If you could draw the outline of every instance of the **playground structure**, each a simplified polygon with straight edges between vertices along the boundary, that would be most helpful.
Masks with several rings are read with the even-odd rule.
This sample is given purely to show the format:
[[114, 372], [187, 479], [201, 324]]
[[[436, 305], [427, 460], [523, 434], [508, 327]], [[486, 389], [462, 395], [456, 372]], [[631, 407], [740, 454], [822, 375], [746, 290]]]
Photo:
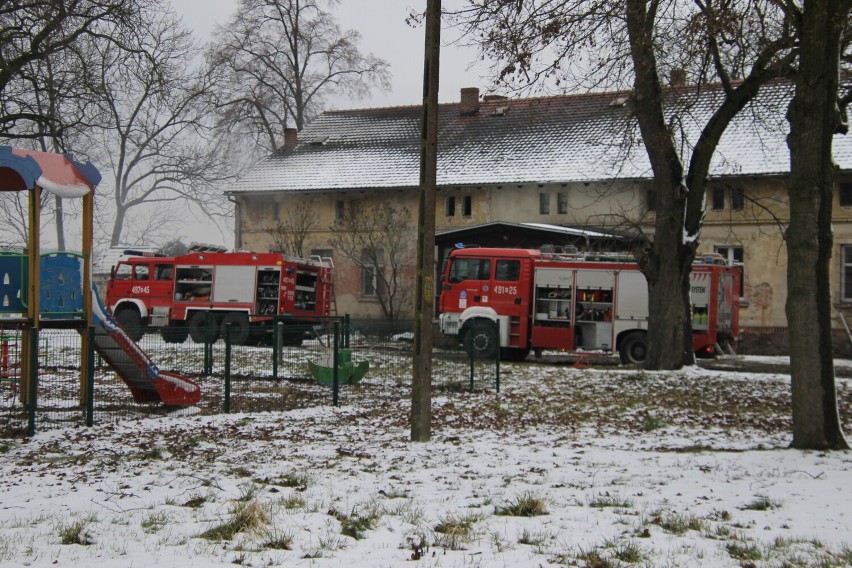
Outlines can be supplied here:
[[[80, 404], [87, 404], [91, 395], [85, 387], [93, 368], [93, 352], [97, 352], [126, 384], [137, 402], [161, 402], [166, 405], [184, 405], [198, 403], [201, 393], [199, 385], [185, 377], [160, 371], [143, 350], [125, 334], [103, 307], [91, 280], [93, 232], [94, 190], [102, 177], [92, 164], [76, 162], [71, 155], [15, 149], [0, 145], [0, 192], [28, 191], [28, 241], [24, 254], [0, 253], [0, 335], [12, 330], [20, 340], [18, 362], [10, 361], [10, 339], [4, 339], [3, 381], [18, 380], [18, 395], [23, 405], [34, 406], [39, 365], [38, 338], [40, 329], [75, 329], [81, 334]], [[82, 250], [81, 254], [61, 253], [41, 254], [40, 232], [41, 224], [41, 199], [43, 190], [62, 198], [82, 198]]]

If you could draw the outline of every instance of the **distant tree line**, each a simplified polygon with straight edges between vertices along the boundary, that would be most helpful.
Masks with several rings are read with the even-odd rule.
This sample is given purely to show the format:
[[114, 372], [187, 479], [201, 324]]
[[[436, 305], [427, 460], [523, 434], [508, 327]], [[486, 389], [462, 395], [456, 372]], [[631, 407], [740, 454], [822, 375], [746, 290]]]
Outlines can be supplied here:
[[[47, 151], [71, 152], [92, 160], [104, 175], [96, 202], [98, 231], [105, 245], [158, 243], [170, 237], [190, 213], [216, 220], [232, 216], [223, 188], [255, 160], [277, 149], [283, 142], [283, 131], [290, 127], [301, 128], [320, 111], [329, 93], [348, 93], [360, 97], [376, 86], [388, 86], [388, 63], [358, 50], [359, 33], [341, 29], [332, 14], [337, 0], [242, 0], [230, 21], [215, 32], [216, 42], [201, 46], [164, 0], [5, 0], [0, 7], [0, 143]], [[17, 194], [0, 194], [0, 246], [21, 246], [26, 238], [26, 205]], [[63, 201], [45, 199], [46, 217], [54, 222], [59, 249], [65, 247]]]

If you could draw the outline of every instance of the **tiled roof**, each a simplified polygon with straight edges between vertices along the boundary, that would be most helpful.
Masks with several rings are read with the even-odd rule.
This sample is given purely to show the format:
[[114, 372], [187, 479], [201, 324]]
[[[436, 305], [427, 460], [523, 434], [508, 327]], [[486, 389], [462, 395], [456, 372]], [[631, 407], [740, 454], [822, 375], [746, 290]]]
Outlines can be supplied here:
[[[628, 104], [622, 104], [626, 94], [610, 92], [481, 102], [477, 114], [461, 116], [458, 103], [439, 105], [438, 186], [493, 184], [567, 182], [650, 178], [650, 166]], [[299, 134], [299, 143], [294, 149], [282, 150], [259, 162], [249, 173], [227, 191], [238, 192], [296, 191], [418, 187], [419, 181], [421, 109], [417, 106], [325, 112]], [[711, 176], [786, 174], [789, 167], [785, 113], [792, 92], [790, 84], [776, 83], [765, 86], [756, 100], [738, 115], [726, 131], [712, 164]], [[684, 133], [682, 151], [686, 162], [692, 144], [722, 96], [718, 88], [706, 87], [697, 95], [694, 88], [685, 87], [670, 91], [669, 117], [676, 117]], [[843, 170], [852, 170], [852, 136], [835, 137], [835, 157]]]

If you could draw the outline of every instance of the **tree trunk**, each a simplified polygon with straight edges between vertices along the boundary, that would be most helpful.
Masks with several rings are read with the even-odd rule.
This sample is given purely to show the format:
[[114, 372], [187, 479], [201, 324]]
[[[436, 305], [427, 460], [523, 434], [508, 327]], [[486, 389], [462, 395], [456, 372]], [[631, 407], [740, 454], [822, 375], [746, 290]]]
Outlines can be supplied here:
[[57, 245], [57, 250], [61, 251], [65, 251], [66, 247], [64, 231], [64, 216], [62, 198], [57, 195], [54, 196], [55, 216], [55, 222]]
[[640, 258], [639, 266], [647, 278], [649, 295], [648, 350], [645, 369], [677, 369], [693, 363], [691, 318], [687, 317], [690, 312], [689, 279], [696, 242], [684, 238], [687, 189], [684, 182], [684, 170], [673, 139], [664, 119], [661, 87], [659, 82], [653, 42], [654, 14], [648, 12], [645, 0], [628, 0], [626, 6], [626, 18], [635, 77], [632, 103], [653, 172], [657, 206], [653, 243], [647, 255]]
[[805, 449], [847, 449], [839, 418], [835, 386], [831, 333], [830, 260], [833, 240], [831, 230], [832, 200], [836, 169], [832, 155], [832, 139], [840, 124], [837, 106], [841, 31], [848, 16], [849, 2], [805, 0], [801, 19], [799, 71], [796, 80], [796, 92], [788, 110], [791, 171], [789, 191], [790, 207], [790, 223], [786, 233], [788, 257], [788, 295], [786, 305], [791, 356], [793, 447]]
[[121, 235], [126, 214], [126, 208], [117, 203], [116, 213], [110, 240], [110, 246], [115, 247], [121, 245]]

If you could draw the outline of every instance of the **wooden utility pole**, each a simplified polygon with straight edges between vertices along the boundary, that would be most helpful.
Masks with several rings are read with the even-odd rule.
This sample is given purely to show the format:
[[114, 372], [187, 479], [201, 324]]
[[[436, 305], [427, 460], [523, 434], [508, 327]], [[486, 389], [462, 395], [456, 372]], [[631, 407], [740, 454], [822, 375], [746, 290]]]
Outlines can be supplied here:
[[412, 398], [411, 427], [411, 441], [430, 441], [431, 433], [431, 405], [432, 347], [431, 326], [434, 310], [435, 232], [435, 213], [437, 174], [437, 144], [441, 0], [427, 0], [425, 31], [425, 43], [420, 178], [418, 217], [417, 260]]

